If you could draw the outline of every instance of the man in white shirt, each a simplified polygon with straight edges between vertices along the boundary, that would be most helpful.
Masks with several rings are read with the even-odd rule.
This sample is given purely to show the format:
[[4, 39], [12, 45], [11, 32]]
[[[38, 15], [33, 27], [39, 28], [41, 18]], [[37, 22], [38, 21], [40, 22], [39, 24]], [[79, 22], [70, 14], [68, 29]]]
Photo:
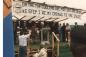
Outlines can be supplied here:
[[43, 43], [45, 44], [41, 44], [41, 49], [39, 53], [38, 52], [38, 57], [47, 57], [47, 43]]
[[31, 33], [27, 34], [26, 34], [22, 32], [19, 37], [19, 57], [26, 57], [27, 51], [27, 39], [30, 38]]
[[41, 44], [41, 48], [39, 52], [34, 54], [33, 57], [47, 57], [47, 51], [46, 44]]
[[38, 54], [38, 57], [47, 57], [47, 49], [46, 48], [42, 48]]

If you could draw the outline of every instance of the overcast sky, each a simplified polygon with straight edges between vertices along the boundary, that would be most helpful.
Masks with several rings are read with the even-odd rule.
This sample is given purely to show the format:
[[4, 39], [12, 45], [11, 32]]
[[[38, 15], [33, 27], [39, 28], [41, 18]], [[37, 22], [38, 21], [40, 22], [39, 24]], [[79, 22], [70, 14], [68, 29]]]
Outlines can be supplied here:
[[[44, 1], [46, 4], [50, 4], [60, 6], [65, 6], [75, 8], [86, 10], [86, 0], [33, 0], [31, 1], [43, 3]], [[82, 19], [80, 23], [85, 22], [86, 24], [86, 14], [85, 14], [81, 17]]]

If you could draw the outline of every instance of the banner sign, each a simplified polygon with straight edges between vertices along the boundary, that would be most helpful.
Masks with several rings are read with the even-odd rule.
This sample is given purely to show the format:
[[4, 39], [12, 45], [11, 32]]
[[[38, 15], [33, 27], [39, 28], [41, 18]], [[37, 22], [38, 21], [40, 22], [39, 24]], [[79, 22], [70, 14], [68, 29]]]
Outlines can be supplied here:
[[21, 14], [26, 15], [30, 16], [28, 15], [39, 16], [48, 16], [55, 17], [59, 16], [60, 17], [73, 18], [80, 18], [82, 13], [82, 10], [78, 9], [71, 8], [58, 6], [46, 5], [48, 4], [34, 2], [22, 1], [13, 1], [13, 6], [12, 4], [13, 8], [12, 9], [14, 10], [12, 10], [14, 14]]

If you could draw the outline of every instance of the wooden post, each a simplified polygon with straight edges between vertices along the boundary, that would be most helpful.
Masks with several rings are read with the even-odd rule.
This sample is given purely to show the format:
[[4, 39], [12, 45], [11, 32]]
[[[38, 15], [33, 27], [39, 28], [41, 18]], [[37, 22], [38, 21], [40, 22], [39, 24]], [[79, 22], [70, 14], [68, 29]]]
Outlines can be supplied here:
[[41, 31], [41, 44], [43, 40], [42, 30]]
[[54, 51], [54, 37], [52, 32], [52, 57], [53, 57]]
[[54, 37], [52, 32], [52, 48], [54, 48]]
[[59, 51], [60, 41], [58, 41], [57, 46], [57, 57], [59, 57]]
[[48, 32], [48, 37], [47, 35], [48, 41], [50, 44], [49, 39], [49, 30]]
[[[59, 51], [60, 45], [60, 41], [57, 41], [57, 57], [59, 57]], [[59, 35], [59, 34], [57, 36], [60, 40]]]
[[68, 44], [70, 48], [71, 37], [70, 36], [70, 32], [68, 32]]

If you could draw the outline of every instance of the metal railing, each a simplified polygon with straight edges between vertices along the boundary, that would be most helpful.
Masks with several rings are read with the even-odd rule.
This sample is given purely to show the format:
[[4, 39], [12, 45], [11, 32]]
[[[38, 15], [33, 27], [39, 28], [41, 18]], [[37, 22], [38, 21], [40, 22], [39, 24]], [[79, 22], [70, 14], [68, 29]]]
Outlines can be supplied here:
[[[60, 47], [59, 49], [60, 45], [59, 34], [57, 36], [53, 31], [52, 34], [52, 52], [54, 52], [53, 49], [54, 51], [55, 41], [54, 43], [54, 38], [56, 38], [57, 44], [57, 57], [59, 57], [59, 51]], [[52, 57], [54, 57], [53, 54]]]

